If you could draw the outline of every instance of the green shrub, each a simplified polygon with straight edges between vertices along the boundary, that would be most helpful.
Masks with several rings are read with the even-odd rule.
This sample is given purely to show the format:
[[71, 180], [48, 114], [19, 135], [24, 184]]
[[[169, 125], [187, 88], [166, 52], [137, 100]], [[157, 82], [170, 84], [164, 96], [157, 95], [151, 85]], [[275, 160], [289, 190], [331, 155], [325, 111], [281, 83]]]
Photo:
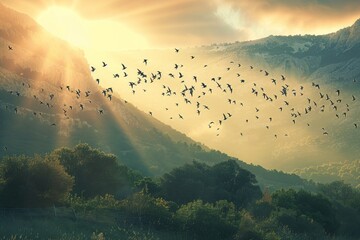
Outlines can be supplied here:
[[67, 173], [65, 171], [64, 167], [57, 161], [52, 161], [39, 156], [31, 157], [7, 157], [1, 161], [0, 174], [0, 179], [2, 179], [0, 200], [2, 207], [14, 207], [18, 208], [27, 207], [48, 207], [63, 201], [71, 190], [74, 182], [73, 178]]

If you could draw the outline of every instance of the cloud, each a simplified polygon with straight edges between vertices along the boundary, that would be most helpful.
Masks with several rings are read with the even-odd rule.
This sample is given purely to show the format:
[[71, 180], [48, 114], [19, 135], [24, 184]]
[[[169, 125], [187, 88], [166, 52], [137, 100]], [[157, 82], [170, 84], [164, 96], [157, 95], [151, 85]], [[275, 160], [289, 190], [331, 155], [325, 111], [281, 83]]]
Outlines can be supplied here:
[[52, 5], [60, 5], [72, 8], [85, 18], [95, 20], [109, 19], [120, 22], [125, 25], [144, 35], [155, 46], [185, 46], [209, 44], [216, 42], [232, 42], [258, 38], [270, 35], [308, 34], [324, 34], [351, 25], [356, 19], [360, 18], [360, 5], [357, 0], [263, 0], [249, 1], [227, 0], [170, 0], [166, 1], [158, 0], [139, 0], [135, 1], [121, 0], [107, 0], [92, 2], [81, 0], [55, 0], [51, 1], [41, 0], [26, 1], [18, 0], [0, 0], [0, 2], [30, 15], [35, 18], [46, 8]]
[[243, 1], [227, 0], [220, 0], [220, 4], [228, 4], [237, 9], [241, 9], [247, 20], [258, 28], [268, 28], [276, 33], [283, 34], [297, 34], [312, 33], [316, 34], [323, 33], [327, 33], [352, 24], [356, 19], [360, 18], [360, 3], [356, 0], [271, 0]]

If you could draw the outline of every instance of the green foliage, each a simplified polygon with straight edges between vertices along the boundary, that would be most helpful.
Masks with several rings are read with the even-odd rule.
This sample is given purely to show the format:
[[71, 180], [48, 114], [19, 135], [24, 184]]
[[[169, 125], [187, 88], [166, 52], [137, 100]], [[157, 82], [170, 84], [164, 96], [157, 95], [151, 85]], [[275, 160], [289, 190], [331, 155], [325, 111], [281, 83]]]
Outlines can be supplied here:
[[196, 200], [180, 207], [180, 209], [176, 212], [175, 219], [180, 223], [181, 229], [196, 237], [196, 239], [226, 239], [231, 237], [236, 233], [237, 225], [239, 219], [234, 204], [224, 201], [218, 202], [214, 204], [205, 203], [200, 200]]
[[160, 191], [160, 187], [158, 183], [154, 181], [154, 179], [147, 177], [145, 177], [135, 182], [135, 185], [138, 190], [139, 188], [139, 190], [152, 195], [157, 195]]
[[74, 182], [72, 177], [66, 173], [62, 165], [57, 161], [50, 161], [49, 159], [38, 156], [32, 157], [23, 157], [8, 157], [1, 160], [0, 167], [0, 177], [1, 181], [0, 196], [1, 205], [4, 207], [44, 207], [59, 203], [66, 197], [71, 190]]
[[271, 214], [274, 209], [274, 207], [270, 202], [262, 201], [257, 201], [257, 202], [253, 204], [250, 208], [251, 215], [252, 214], [256, 219], [260, 219], [260, 220], [268, 218]]
[[161, 189], [166, 199], [173, 201], [179, 204], [183, 204], [198, 199], [200, 199], [206, 202], [215, 202], [219, 200], [227, 200], [233, 202], [239, 207], [244, 207], [253, 201], [260, 198], [262, 194], [260, 188], [256, 184], [255, 176], [246, 170], [240, 168], [235, 160], [230, 160], [215, 165], [211, 167], [201, 163], [195, 162], [173, 170], [169, 173], [164, 175], [161, 181]]
[[256, 228], [256, 223], [252, 216], [247, 212], [245, 211], [243, 211], [241, 216], [241, 220], [239, 225], [238, 230], [235, 236], [235, 240], [263, 240], [262, 235]]
[[[87, 145], [81, 144], [72, 149], [60, 149], [45, 157], [6, 157], [0, 163], [0, 193], [1, 207], [44, 207], [63, 203], [74, 217], [85, 216], [88, 221], [101, 222], [110, 222], [114, 224], [126, 224], [164, 231], [173, 231], [188, 238], [203, 239], [261, 239], [268, 240], [291, 239], [327, 239], [344, 236], [356, 239], [360, 237], [359, 192], [347, 184], [340, 182], [318, 185], [319, 195], [302, 190], [298, 191], [292, 189], [276, 191], [271, 195], [267, 190], [262, 194], [252, 173], [239, 167], [238, 162], [230, 160], [210, 166], [197, 162], [178, 168], [158, 179], [143, 177], [126, 167], [119, 165], [115, 157], [91, 148]], [[108, 238], [108, 232], [92, 228], [83, 238]], [[130, 230], [115, 236], [126, 236], [130, 239], [143, 239], [149, 236], [137, 232], [132, 236]], [[69, 194], [75, 181], [76, 190]]]
[[295, 233], [310, 233], [316, 235], [320, 234], [324, 235], [324, 232], [323, 228], [320, 224], [309, 217], [303, 214], [299, 214], [295, 211], [291, 209], [281, 209], [281, 210], [275, 213], [273, 217], [275, 218], [275, 219], [280, 225], [285, 226]]
[[335, 212], [333, 207], [329, 200], [325, 198], [321, 195], [314, 195], [308, 192], [301, 190], [297, 192], [291, 189], [289, 190], [282, 190], [275, 192], [272, 196], [274, 205], [280, 208], [287, 209], [295, 212], [295, 217], [294, 214], [288, 214], [281, 217], [280, 220], [285, 218], [285, 220], [279, 222], [288, 226], [292, 223], [291, 219], [294, 218], [294, 221], [301, 221], [293, 223], [295, 226], [300, 224], [306, 224], [306, 222], [315, 222], [321, 225], [326, 232], [330, 234], [335, 234], [337, 230], [339, 224], [336, 219]]
[[350, 184], [347, 184], [341, 181], [337, 181], [327, 184], [319, 184], [318, 188], [319, 188], [320, 193], [324, 194], [325, 196], [334, 201], [336, 201], [346, 206], [352, 207], [360, 212], [360, 191], [353, 188], [352, 188]]
[[120, 209], [122, 203], [113, 196], [108, 194], [103, 195], [105, 196], [97, 196], [91, 199], [85, 199], [80, 197], [76, 195], [70, 195], [66, 198], [65, 203], [69, 206], [77, 210], [82, 210], [82, 211], [86, 210], [101, 209], [111, 209], [115, 210], [116, 209]]
[[172, 225], [172, 216], [169, 210], [170, 206], [169, 206], [168, 202], [161, 198], [155, 198], [149, 195], [142, 192], [134, 194], [127, 199], [123, 200], [121, 203], [121, 208], [128, 217], [136, 220], [133, 221], [143, 224], [149, 224], [153, 226], [160, 227], [168, 227]]
[[82, 196], [91, 198], [100, 195], [108, 194], [125, 196], [129, 194], [134, 181], [140, 178], [140, 176], [135, 174], [134, 172], [125, 166], [120, 166], [117, 161], [115, 155], [105, 154], [105, 153], [93, 148], [86, 144], [78, 144], [73, 150], [65, 148], [63, 148], [56, 150], [51, 154], [52, 158], [59, 161], [65, 168], [67, 172], [75, 178], [75, 183], [73, 192]]

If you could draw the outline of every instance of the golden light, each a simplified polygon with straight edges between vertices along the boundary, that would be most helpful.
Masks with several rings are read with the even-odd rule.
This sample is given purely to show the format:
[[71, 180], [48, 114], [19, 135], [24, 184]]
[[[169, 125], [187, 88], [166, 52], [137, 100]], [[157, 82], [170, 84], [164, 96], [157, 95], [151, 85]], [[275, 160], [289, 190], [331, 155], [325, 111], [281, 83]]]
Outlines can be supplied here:
[[76, 46], [81, 47], [88, 47], [89, 42], [88, 40], [88, 34], [86, 30], [86, 22], [73, 11], [69, 9], [61, 7], [51, 7], [41, 13], [37, 20], [45, 29], [54, 35], [63, 39]]
[[117, 21], [107, 19], [97, 20], [92, 20], [84, 19], [71, 9], [57, 6], [53, 6], [44, 11], [38, 16], [37, 21], [42, 26], [48, 31], [58, 37], [63, 39], [76, 46], [84, 50], [86, 55], [92, 56], [96, 53], [107, 51], [115, 52], [116, 51], [132, 49], [141, 49], [148, 48], [148, 44], [144, 36], [138, 33], [129, 27]]

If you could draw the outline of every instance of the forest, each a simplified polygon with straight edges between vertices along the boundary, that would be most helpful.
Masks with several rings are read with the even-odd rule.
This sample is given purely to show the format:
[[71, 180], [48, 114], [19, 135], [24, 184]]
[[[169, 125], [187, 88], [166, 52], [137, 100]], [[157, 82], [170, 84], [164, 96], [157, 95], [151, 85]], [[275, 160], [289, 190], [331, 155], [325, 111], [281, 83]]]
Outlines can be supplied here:
[[184, 239], [262, 239], [266, 240], [287, 239], [360, 239], [360, 191], [341, 181], [324, 184], [317, 184], [313, 191], [285, 188], [274, 190], [260, 187], [254, 174], [240, 167], [237, 161], [231, 159], [211, 165], [194, 161], [174, 169], [159, 177], [148, 177], [122, 164], [115, 155], [105, 153], [86, 144], [80, 144], [72, 148], [61, 148], [44, 155], [3, 157], [0, 162], [0, 239]]

